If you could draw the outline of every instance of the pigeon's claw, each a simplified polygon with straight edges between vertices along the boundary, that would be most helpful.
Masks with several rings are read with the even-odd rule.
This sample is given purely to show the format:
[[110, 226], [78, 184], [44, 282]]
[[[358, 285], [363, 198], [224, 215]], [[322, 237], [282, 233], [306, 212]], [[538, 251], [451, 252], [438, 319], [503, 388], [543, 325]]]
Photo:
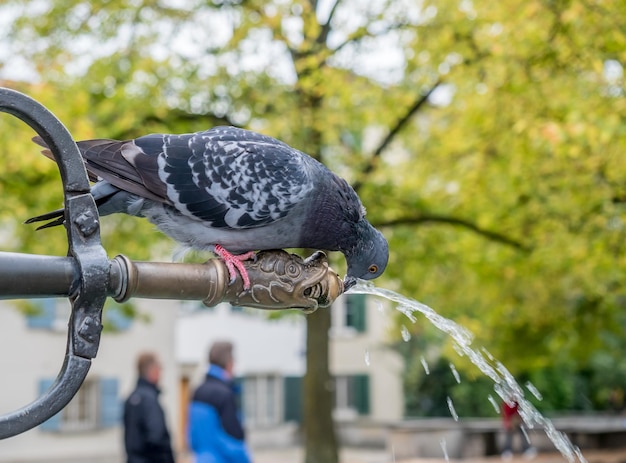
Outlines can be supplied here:
[[239, 255], [234, 255], [228, 251], [221, 245], [214, 245], [214, 253], [223, 260], [229, 272], [231, 285], [236, 280], [237, 272], [241, 275], [243, 282], [243, 289], [246, 290], [250, 289], [250, 281], [248, 273], [243, 264], [244, 261], [253, 259], [256, 260], [256, 253], [252, 251]]

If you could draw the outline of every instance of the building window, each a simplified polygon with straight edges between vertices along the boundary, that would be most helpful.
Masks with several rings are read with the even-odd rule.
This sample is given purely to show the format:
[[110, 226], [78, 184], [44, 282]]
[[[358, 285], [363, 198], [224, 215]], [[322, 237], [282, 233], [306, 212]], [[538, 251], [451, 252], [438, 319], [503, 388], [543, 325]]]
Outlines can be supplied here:
[[[42, 329], [58, 331], [67, 331], [68, 324], [71, 312], [71, 305], [67, 299], [51, 298], [46, 298], [28, 301], [27, 311], [27, 324], [30, 329]], [[122, 331], [126, 330], [130, 327], [133, 320], [132, 311], [126, 310], [122, 305], [107, 301], [103, 311], [103, 320], [107, 330]]]
[[335, 416], [339, 419], [349, 419], [354, 418], [360, 415], [369, 415], [369, 375], [358, 375], [341, 375], [335, 377]]
[[86, 380], [71, 401], [61, 412], [61, 427], [63, 431], [92, 430], [98, 427], [99, 406], [98, 401], [98, 384], [96, 381]]
[[345, 325], [354, 328], [356, 331], [361, 333], [366, 331], [366, 296], [361, 294], [354, 295], [346, 295], [346, 304]]
[[71, 311], [71, 305], [67, 299], [45, 298], [43, 299], [36, 299], [28, 301], [27, 326], [33, 329], [43, 329], [61, 331], [66, 331]]
[[281, 378], [275, 375], [257, 375], [245, 377], [243, 383], [243, 399], [244, 417], [246, 425], [253, 427], [269, 426], [278, 424], [282, 421], [283, 413], [282, 407], [283, 389], [283, 382]]
[[302, 422], [302, 377], [294, 376], [283, 377], [284, 403], [283, 407], [284, 413], [283, 418], [285, 422]]
[[[114, 378], [86, 379], [75, 395], [65, 408], [41, 425], [40, 429], [44, 431], [69, 432], [85, 431], [114, 426], [119, 423], [121, 415], [121, 403], [118, 397], [118, 380]], [[51, 387], [55, 380], [51, 379], [40, 380], [39, 387], [41, 395]]]
[[332, 335], [352, 335], [366, 332], [367, 328], [367, 324], [366, 295], [358, 294], [353, 295], [346, 295], [341, 298], [333, 306], [331, 317], [332, 317]]

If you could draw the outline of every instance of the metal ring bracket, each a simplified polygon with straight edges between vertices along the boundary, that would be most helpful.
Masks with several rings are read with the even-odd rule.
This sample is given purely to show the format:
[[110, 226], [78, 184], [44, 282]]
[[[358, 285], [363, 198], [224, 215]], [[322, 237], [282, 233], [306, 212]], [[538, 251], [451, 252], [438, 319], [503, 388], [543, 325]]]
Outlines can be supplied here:
[[0, 88], [0, 111], [10, 114], [22, 120], [37, 132], [48, 145], [58, 164], [64, 188], [65, 214], [65, 223], [68, 239], [68, 255], [74, 263], [77, 269], [72, 282], [69, 296], [72, 306], [65, 359], [55, 382], [46, 393], [33, 402], [14, 412], [0, 417], [0, 439], [17, 435], [42, 423], [57, 413], [66, 406], [78, 390], [87, 374], [98, 349], [102, 324], [102, 311], [106, 298], [109, 279], [109, 263], [100, 239], [98, 210], [90, 192], [89, 180], [78, 149], [69, 132], [59, 120], [41, 104], [26, 95], [10, 89]]

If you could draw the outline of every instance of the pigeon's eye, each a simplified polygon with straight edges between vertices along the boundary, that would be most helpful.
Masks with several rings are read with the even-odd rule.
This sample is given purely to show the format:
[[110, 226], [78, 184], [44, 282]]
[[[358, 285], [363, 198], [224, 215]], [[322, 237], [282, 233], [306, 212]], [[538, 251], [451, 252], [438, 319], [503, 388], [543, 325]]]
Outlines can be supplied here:
[[368, 270], [372, 274], [377, 272], [378, 270], [378, 266], [376, 265], [371, 265]]

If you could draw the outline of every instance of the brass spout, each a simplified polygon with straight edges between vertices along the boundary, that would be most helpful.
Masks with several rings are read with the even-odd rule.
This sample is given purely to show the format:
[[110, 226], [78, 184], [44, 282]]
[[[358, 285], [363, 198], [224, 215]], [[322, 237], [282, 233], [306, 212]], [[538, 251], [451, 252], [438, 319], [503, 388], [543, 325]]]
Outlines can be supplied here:
[[305, 260], [298, 256], [281, 250], [258, 252], [256, 260], [245, 261], [244, 265], [250, 278], [251, 287], [244, 291], [242, 278], [238, 273], [234, 282], [230, 283], [228, 271], [220, 259], [212, 259], [204, 264], [184, 264], [141, 262], [133, 262], [124, 256], [118, 256], [111, 261], [111, 291], [116, 301], [123, 302], [132, 297], [165, 298], [170, 299], [201, 300], [206, 306], [213, 306], [223, 302], [229, 302], [234, 305], [272, 310], [291, 309], [300, 309], [306, 313], [312, 313], [319, 307], [328, 308], [344, 290], [343, 283], [336, 272], [329, 267], [326, 256], [323, 252], [317, 252]]
[[304, 260], [300, 256], [280, 250], [258, 252], [256, 261], [243, 262], [250, 276], [251, 286], [248, 291], [243, 291], [243, 283], [240, 277], [226, 288], [225, 299], [235, 305], [267, 309], [283, 309], [296, 308], [301, 309], [306, 313], [312, 313], [319, 307], [325, 308], [330, 306], [338, 296], [343, 293], [343, 283], [336, 272], [329, 267], [326, 255], [320, 250]]

